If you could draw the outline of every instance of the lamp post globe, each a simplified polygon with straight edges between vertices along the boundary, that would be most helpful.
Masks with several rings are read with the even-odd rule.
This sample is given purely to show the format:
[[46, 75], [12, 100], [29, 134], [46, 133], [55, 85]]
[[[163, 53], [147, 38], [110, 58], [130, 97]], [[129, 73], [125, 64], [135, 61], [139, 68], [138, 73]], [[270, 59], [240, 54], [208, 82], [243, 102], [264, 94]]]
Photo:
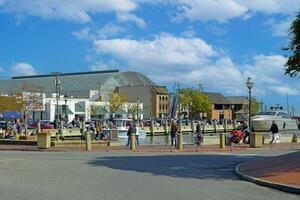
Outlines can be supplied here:
[[251, 118], [251, 112], [252, 108], [250, 107], [252, 107], [251, 103], [252, 105], [251, 98], [251, 89], [252, 89], [254, 84], [252, 80], [251, 81], [251, 77], [248, 77], [247, 82], [246, 80], [246, 85], [249, 91], [249, 117], [248, 121], [249, 125], [249, 131], [250, 133], [252, 129]]

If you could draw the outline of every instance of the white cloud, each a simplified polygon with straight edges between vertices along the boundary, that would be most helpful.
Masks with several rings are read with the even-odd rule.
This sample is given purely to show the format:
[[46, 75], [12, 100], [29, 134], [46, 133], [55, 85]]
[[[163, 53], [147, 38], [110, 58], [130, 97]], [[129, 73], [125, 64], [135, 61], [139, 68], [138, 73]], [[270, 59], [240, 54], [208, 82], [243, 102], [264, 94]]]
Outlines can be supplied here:
[[80, 30], [78, 31], [73, 31], [72, 34], [74, 36], [79, 40], [93, 40], [97, 38], [95, 36], [92, 32], [91, 34], [91, 29], [89, 27], [85, 27]]
[[271, 19], [265, 22], [265, 25], [270, 27], [272, 32], [273, 37], [274, 36], [283, 37], [287, 37], [289, 33], [289, 29], [292, 23], [293, 19], [294, 18], [287, 18], [284, 20], [280, 21], [274, 20], [276, 19]]
[[2, 68], [0, 65], [0, 72], [4, 72], [3, 66]]
[[160, 84], [171, 84], [175, 79], [186, 85], [195, 85], [202, 82], [209, 89], [213, 91], [220, 91], [225, 94], [244, 95], [246, 90], [245, 82], [248, 76], [252, 77], [255, 83], [253, 91], [255, 95], [282, 95], [287, 92], [291, 95], [300, 94], [297, 88], [300, 86], [298, 82], [284, 75], [284, 65], [287, 59], [280, 55], [259, 55], [253, 56], [247, 64], [241, 64], [233, 62], [229, 56], [216, 50], [215, 48], [199, 38], [183, 38], [165, 34], [154, 37], [152, 40], [139, 40], [121, 39], [99, 40], [94, 41], [94, 45], [96, 53], [100, 57], [107, 53], [112, 56], [117, 60], [121, 60], [128, 65], [127, 69], [131, 70], [139, 71], [146, 74], [156, 82]]
[[7, 12], [13, 12], [21, 14], [40, 17], [44, 19], [62, 19], [68, 21], [83, 23], [92, 22], [91, 15], [95, 13], [112, 12], [129, 12], [135, 10], [138, 5], [131, 0], [81, 0], [47, 0], [39, 1], [17, 0], [2, 0], [1, 10]]
[[261, 13], [267, 15], [276, 14], [280, 14], [288, 16], [292, 16], [296, 14], [300, 8], [300, 4], [299, 0], [157, 0], [153, 1], [149, 0], [133, 0], [137, 3], [164, 4], [162, 5], [168, 4], [175, 5], [177, 9], [175, 16], [172, 20], [177, 21], [184, 18], [188, 19], [192, 21], [217, 21], [222, 23], [234, 18], [238, 18], [239, 17], [245, 20], [249, 19], [256, 13]]
[[90, 66], [90, 69], [93, 71], [98, 71], [105, 70], [109, 69], [109, 66], [106, 64], [102, 62], [96, 62], [94, 63]]
[[297, 12], [300, 6], [300, 4], [299, 0], [252, 0], [234, 0], [238, 3], [246, 7], [250, 10], [256, 12], [260, 12], [266, 14], [289, 14], [287, 15], [293, 14]]
[[272, 90], [281, 95], [284, 96], [288, 94], [289, 95], [299, 95], [300, 93], [298, 92], [300, 91], [294, 88], [292, 88], [288, 86], [272, 86], [268, 88], [271, 90]]
[[21, 63], [16, 63], [12, 66], [11, 70], [12, 72], [12, 76], [24, 76], [35, 75], [37, 74], [35, 70], [32, 65], [28, 63], [20, 62]]
[[184, 37], [191, 38], [195, 37], [196, 33], [196, 32], [192, 26], [189, 26], [185, 31], [180, 34]]
[[213, 0], [176, 0], [178, 7], [180, 11], [180, 15], [193, 21], [204, 21], [215, 20], [221, 22], [225, 22], [230, 19], [244, 15], [247, 11], [247, 8], [237, 3], [233, 0], [211, 1]]
[[154, 40], [142, 40], [140, 41], [128, 39], [94, 40], [94, 46], [97, 53], [102, 54], [109, 54], [128, 63], [131, 66], [137, 67], [140, 69], [154, 69], [159, 71], [163, 68], [174, 69], [192, 68], [198, 65], [207, 63], [209, 57], [214, 56], [216, 53], [212, 47], [199, 38], [179, 38], [169, 35], [163, 35], [163, 34], [154, 38]]
[[141, 18], [137, 17], [136, 15], [125, 12], [121, 13], [117, 13], [117, 17], [119, 21], [124, 22], [132, 22], [136, 24], [137, 26], [141, 27], [145, 27], [146, 25], [145, 21]]
[[82, 40], [88, 40], [105, 39], [117, 36], [121, 33], [124, 33], [126, 30], [119, 25], [112, 23], [106, 23], [102, 28], [93, 30], [89, 27], [85, 27], [78, 31], [73, 31], [72, 33], [77, 39]]

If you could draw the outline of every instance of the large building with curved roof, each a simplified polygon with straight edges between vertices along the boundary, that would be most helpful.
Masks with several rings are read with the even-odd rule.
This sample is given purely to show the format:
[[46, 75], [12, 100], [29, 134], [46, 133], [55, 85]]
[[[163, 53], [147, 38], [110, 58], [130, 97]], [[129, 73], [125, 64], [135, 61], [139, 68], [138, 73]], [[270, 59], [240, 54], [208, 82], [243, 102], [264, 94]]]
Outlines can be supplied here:
[[[167, 112], [167, 106], [163, 106], [164, 110], [162, 108], [160, 101], [157, 100], [159, 95], [168, 95], [167, 89], [164, 86], [164, 93], [158, 92], [162, 87], [155, 86], [155, 83], [146, 76], [137, 72], [128, 71], [122, 72], [118, 70], [107, 70], [105, 71], [96, 71], [72, 73], [55, 73], [43, 75], [23, 76], [13, 77], [8, 80], [0, 80], [0, 94], [9, 94], [24, 91], [23, 87], [27, 84], [39, 87], [41, 91], [45, 96], [47, 98], [53, 99], [57, 91], [59, 91], [61, 97], [66, 94], [70, 99], [88, 99], [91, 101], [97, 101], [108, 102], [111, 94], [115, 91], [127, 96], [129, 102], [136, 102], [138, 98], [144, 106], [144, 116], [149, 117], [156, 117], [162, 114], [160, 110], [163, 110], [165, 116]], [[51, 100], [51, 104], [55, 104], [55, 101]], [[163, 97], [167, 102], [167, 98]]]
[[[60, 81], [61, 93], [66, 94], [75, 98], [89, 98], [94, 99], [98, 97], [100, 92], [103, 101], [107, 101], [109, 99], [109, 95], [114, 91], [116, 87], [129, 86], [155, 86], [154, 82], [144, 75], [140, 73], [128, 71], [124, 72], [120, 72], [119, 70], [108, 70], [104, 71], [97, 71], [74, 73], [56, 73], [45, 75], [23, 76], [13, 77], [9, 80], [0, 80], [0, 93], [9, 93], [12, 91], [18, 91], [22, 90], [22, 85], [25, 83], [38, 86], [42, 89], [42, 91], [49, 95], [56, 92], [55, 80], [57, 76]], [[91, 91], [96, 91], [92, 94]]]

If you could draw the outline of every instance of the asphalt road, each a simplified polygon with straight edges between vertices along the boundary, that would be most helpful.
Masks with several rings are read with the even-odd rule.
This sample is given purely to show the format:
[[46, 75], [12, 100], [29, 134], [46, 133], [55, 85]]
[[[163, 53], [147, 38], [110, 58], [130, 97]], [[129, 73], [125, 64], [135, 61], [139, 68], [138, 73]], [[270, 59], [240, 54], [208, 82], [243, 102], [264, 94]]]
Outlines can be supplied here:
[[278, 191], [260, 186], [241, 180], [233, 172], [235, 165], [258, 156], [241, 154], [236, 155], [226, 154], [181, 154], [177, 153], [163, 154], [97, 153], [54, 153], [32, 152], [0, 152], [0, 200], [61, 200], [107, 200], [140, 200], [149, 199], [154, 200], [162, 199], [166, 200], [171, 199], [193, 200], [197, 199], [210, 200], [249, 200], [270, 199], [299, 200], [299, 196]]

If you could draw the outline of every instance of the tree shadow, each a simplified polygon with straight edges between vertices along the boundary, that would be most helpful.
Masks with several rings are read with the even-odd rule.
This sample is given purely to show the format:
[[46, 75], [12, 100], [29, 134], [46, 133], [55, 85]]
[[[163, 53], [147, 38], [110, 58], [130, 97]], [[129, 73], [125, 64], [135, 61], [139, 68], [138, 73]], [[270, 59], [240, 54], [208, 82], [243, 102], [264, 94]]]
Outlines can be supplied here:
[[113, 169], [128, 171], [134, 171], [140, 173], [149, 173], [153, 175], [162, 176], [166, 176], [176, 178], [206, 179], [217, 180], [225, 180], [229, 179], [234, 180], [240, 179], [235, 175], [234, 170], [236, 165], [238, 164], [257, 157], [251, 156], [244, 157], [240, 156], [230, 155], [156, 155], [154, 156], [128, 156], [106, 157], [97, 158], [87, 163], [95, 167], [104, 166]]

